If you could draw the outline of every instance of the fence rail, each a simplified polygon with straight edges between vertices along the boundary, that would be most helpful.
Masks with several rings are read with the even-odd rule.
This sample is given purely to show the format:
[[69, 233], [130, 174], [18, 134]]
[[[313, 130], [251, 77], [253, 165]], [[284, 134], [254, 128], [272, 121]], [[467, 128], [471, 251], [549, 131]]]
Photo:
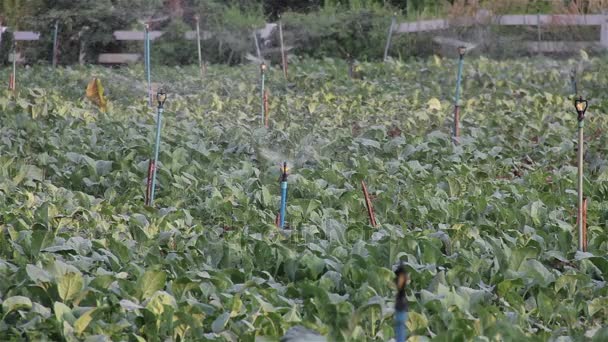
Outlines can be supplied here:
[[[549, 27], [554, 26], [601, 26], [600, 41], [576, 42], [544, 41], [532, 42], [521, 42], [532, 50], [539, 52], [547, 52], [566, 51], [578, 47], [595, 47], [608, 49], [608, 15], [601, 14], [591, 15], [551, 15], [547, 14], [527, 15], [492, 15], [486, 11], [481, 11], [474, 17], [464, 17], [448, 19], [425, 20], [413, 22], [408, 22], [392, 25], [391, 34], [403, 34], [444, 30], [455, 27], [464, 27], [476, 25], [521, 26]], [[114, 38], [118, 41], [141, 41], [145, 38], [143, 31], [134, 31], [120, 30], [113, 33]], [[40, 39], [40, 33], [24, 31], [15, 31], [14, 38], [18, 41], [35, 41]], [[277, 27], [276, 23], [267, 23], [265, 27], [255, 31], [264, 39], [268, 39]], [[120, 60], [120, 54], [101, 54], [99, 63], [110, 63], [114, 60]], [[163, 35], [163, 31], [150, 31], [150, 40], [157, 39]], [[196, 40], [196, 31], [187, 31], [184, 39]], [[213, 37], [213, 32], [201, 31], [201, 39], [206, 40]], [[131, 61], [138, 60], [132, 54], [125, 54], [124, 61]]]

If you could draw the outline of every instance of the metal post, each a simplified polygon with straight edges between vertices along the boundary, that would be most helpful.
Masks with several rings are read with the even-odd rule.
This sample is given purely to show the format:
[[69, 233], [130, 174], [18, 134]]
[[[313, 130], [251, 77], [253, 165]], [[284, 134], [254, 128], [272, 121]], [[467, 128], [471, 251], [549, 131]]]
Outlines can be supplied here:
[[460, 88], [461, 84], [464, 55], [466, 48], [464, 47], [459, 47], [458, 49], [459, 55], [459, 59], [457, 77], [456, 89], [455, 93], [454, 112], [454, 118], [453, 135], [455, 143], [459, 143], [458, 142], [460, 135], [460, 128], [459, 124], [460, 118]]
[[150, 68], [151, 70], [150, 61], [150, 47], [149, 28], [149, 24], [146, 24], [145, 27], [144, 35], [145, 45], [145, 59], [146, 73], [148, 89], [148, 98], [149, 106], [152, 106], [152, 100], [151, 77], [151, 73]]
[[196, 23], [197, 43], [198, 53], [199, 67], [201, 80], [203, 80], [204, 76], [203, 62], [202, 59], [201, 41], [200, 32], [200, 19], [199, 14], [195, 16]]
[[396, 18], [394, 15], [391, 20], [391, 22], [389, 30], [386, 44], [384, 52], [384, 56], [383, 61], [386, 62], [388, 55], [391, 43], [393, 31], [394, 31], [394, 27], [396, 23]]
[[281, 200], [280, 207], [279, 226], [282, 230], [285, 225], [286, 210], [287, 196], [287, 187], [288, 189], [287, 179], [288, 175], [287, 162], [284, 162], [282, 167], [281, 186]]
[[287, 70], [288, 66], [287, 63], [288, 63], [284, 45], [284, 40], [283, 36], [282, 23], [280, 20], [278, 24], [279, 30], [280, 44], [281, 50], [281, 54], [283, 69], [284, 76], [287, 81]]
[[395, 342], [405, 342], [407, 337], [407, 329], [406, 325], [408, 314], [408, 303], [405, 294], [405, 287], [407, 283], [408, 279], [404, 266], [400, 265], [395, 272], [396, 278], [395, 280], [397, 288], [397, 292], [395, 304]]
[[54, 29], [53, 40], [52, 65], [54, 69], [57, 65], [58, 53], [58, 20], [56, 20], [55, 22]]

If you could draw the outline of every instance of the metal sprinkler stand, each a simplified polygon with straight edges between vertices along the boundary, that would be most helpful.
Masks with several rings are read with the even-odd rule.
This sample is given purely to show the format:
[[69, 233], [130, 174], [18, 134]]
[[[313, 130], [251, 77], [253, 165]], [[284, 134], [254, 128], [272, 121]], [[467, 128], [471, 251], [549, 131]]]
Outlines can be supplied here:
[[285, 223], [286, 212], [287, 194], [288, 182], [287, 184], [288, 172], [287, 162], [284, 162], [281, 171], [280, 186], [281, 184], [281, 197], [279, 217], [279, 228], [284, 229]]
[[462, 75], [462, 72], [464, 57], [466, 51], [466, 47], [462, 46], [458, 48], [459, 59], [456, 88], [455, 96], [454, 109], [454, 119], [453, 134], [454, 142], [457, 143], [459, 142], [460, 132], [460, 127], [459, 123], [460, 119], [460, 107], [459, 103], [460, 99], [460, 91]]
[[264, 126], [265, 122], [266, 107], [265, 100], [265, 75], [267, 68], [265, 62], [262, 62], [260, 66], [261, 86], [261, 117], [262, 123]]
[[407, 331], [406, 324], [408, 316], [408, 304], [405, 293], [405, 288], [408, 281], [408, 277], [404, 265], [400, 265], [395, 272], [395, 281], [397, 289], [397, 292], [395, 304], [395, 324], [394, 328], [395, 332], [395, 342], [405, 342], [407, 337]]
[[161, 88], [157, 94], [158, 109], [157, 107], [156, 139], [155, 142], [154, 154], [154, 158], [150, 162], [148, 171], [147, 192], [146, 201], [146, 205], [153, 206], [154, 200], [156, 181], [157, 162], [158, 160], [160, 145], [161, 127], [162, 119], [162, 115], [164, 111], [164, 105], [167, 95]]
[[584, 146], [584, 121], [585, 115], [588, 105], [588, 101], [582, 98], [582, 96], [575, 100], [575, 106], [578, 116], [578, 183], [578, 213], [577, 217], [578, 233], [578, 250], [585, 252], [586, 250], [586, 222], [585, 203], [583, 185], [583, 168]]

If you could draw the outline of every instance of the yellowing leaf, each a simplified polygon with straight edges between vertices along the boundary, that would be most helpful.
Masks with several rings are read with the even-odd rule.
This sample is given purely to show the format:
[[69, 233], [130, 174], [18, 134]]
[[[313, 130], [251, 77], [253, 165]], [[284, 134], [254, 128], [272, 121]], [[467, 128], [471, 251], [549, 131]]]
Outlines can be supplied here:
[[93, 78], [88, 84], [86, 90], [86, 97], [95, 104], [99, 107], [102, 112], [106, 112], [107, 108], [107, 100], [104, 95], [104, 89], [101, 83], [101, 80], [97, 78]]
[[427, 102], [428, 108], [428, 109], [433, 110], [441, 110], [441, 102], [436, 98], [432, 98]]

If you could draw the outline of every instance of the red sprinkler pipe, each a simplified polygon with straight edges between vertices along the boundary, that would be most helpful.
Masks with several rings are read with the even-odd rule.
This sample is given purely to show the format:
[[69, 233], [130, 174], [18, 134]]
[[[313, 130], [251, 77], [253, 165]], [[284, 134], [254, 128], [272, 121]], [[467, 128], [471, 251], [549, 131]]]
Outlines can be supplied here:
[[265, 127], [268, 128], [269, 126], [269, 112], [268, 93], [267, 89], [264, 93], [263, 102], [264, 106], [265, 120]]
[[587, 206], [588, 202], [587, 198], [585, 198], [583, 204], [583, 211], [582, 215], [583, 225], [583, 252], [587, 252], [588, 241], [587, 236]]
[[361, 181], [361, 184], [364, 195], [369, 218], [370, 224], [373, 228], [377, 227], [377, 223], [373, 207], [366, 185], [364, 181]]

